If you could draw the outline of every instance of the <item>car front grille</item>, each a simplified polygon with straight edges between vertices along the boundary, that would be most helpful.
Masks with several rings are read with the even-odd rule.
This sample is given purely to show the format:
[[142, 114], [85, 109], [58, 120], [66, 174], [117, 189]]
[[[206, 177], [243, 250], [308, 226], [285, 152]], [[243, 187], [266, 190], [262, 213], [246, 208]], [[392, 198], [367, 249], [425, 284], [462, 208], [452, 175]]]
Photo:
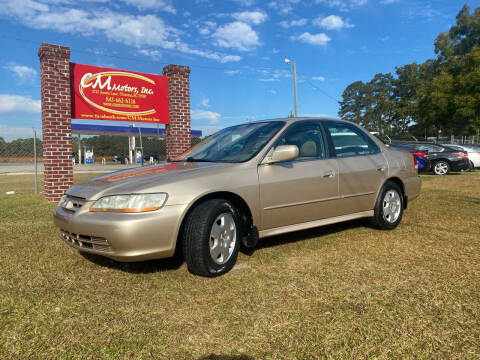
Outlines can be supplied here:
[[60, 236], [64, 241], [81, 249], [91, 249], [100, 251], [105, 252], [112, 252], [112, 249], [107, 239], [101, 237], [97, 237], [77, 234], [71, 233], [62, 229], [60, 231]]
[[68, 195], [66, 195], [64, 199], [62, 201], [60, 205], [62, 208], [68, 212], [73, 213], [77, 212], [84, 204], [87, 200], [84, 198], [76, 197]]

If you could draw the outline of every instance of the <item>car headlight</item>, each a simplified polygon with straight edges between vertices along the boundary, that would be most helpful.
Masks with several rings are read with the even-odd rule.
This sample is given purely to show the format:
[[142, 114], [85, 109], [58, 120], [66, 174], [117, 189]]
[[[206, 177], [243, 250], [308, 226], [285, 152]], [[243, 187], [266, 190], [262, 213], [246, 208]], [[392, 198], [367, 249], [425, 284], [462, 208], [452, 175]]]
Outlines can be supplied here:
[[167, 199], [167, 193], [153, 193], [151, 194], [140, 194], [120, 195], [106, 196], [98, 199], [90, 209], [91, 212], [111, 212], [134, 213], [154, 211], [160, 209], [165, 203]]

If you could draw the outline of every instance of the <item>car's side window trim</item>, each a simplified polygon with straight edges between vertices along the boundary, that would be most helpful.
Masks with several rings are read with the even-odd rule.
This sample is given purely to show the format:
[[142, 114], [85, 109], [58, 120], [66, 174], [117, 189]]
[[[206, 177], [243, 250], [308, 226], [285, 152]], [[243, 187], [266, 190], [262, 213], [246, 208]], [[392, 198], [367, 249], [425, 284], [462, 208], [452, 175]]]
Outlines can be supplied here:
[[263, 162], [264, 158], [267, 157], [271, 150], [277, 147], [279, 142], [288, 131], [295, 126], [301, 124], [310, 122], [312, 123], [316, 123], [319, 127], [321, 135], [321, 139], [325, 147], [326, 155], [325, 157], [310, 158], [304, 159], [295, 159], [287, 161], [282, 162], [278, 162], [278, 164], [286, 164], [294, 162], [303, 162], [324, 160], [328, 159], [335, 158], [335, 154], [331, 152], [330, 146], [328, 142], [327, 134], [323, 126], [323, 121], [319, 120], [302, 120], [293, 123], [286, 127], [269, 148], [265, 153], [265, 154], [259, 163], [260, 166]]
[[[363, 133], [363, 131], [356, 126], [352, 124], [345, 123], [336, 121], [324, 121], [323, 124], [325, 132], [328, 138], [329, 146], [334, 155], [335, 158], [340, 159], [345, 158], [365, 156], [369, 156], [381, 153], [380, 147], [371, 139], [367, 135]], [[328, 124], [347, 127], [352, 128], [356, 130], [360, 133], [359, 136], [367, 142], [371, 146], [376, 150], [371, 153], [365, 154], [361, 154], [342, 156], [337, 156], [335, 148], [331, 134], [328, 128]]]

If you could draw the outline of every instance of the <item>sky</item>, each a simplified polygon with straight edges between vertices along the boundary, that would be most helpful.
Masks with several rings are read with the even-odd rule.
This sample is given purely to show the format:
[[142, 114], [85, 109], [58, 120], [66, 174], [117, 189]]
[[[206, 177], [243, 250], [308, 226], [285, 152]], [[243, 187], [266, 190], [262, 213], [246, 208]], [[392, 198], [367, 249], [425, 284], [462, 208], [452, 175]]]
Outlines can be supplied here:
[[[298, 116], [322, 116], [337, 117], [338, 103], [346, 86], [357, 80], [368, 81], [377, 73], [393, 72], [395, 67], [414, 62], [422, 62], [435, 56], [433, 43], [438, 34], [449, 29], [455, 22], [455, 16], [466, 2], [472, 9], [480, 5], [477, 1], [436, 0], [191, 0], [0, 0], [0, 136], [7, 140], [32, 136], [32, 127], [41, 133], [40, 83], [38, 49], [42, 42], [70, 46], [72, 62], [157, 74], [169, 63], [191, 66], [190, 82], [192, 127], [208, 134], [224, 127], [245, 122], [287, 116], [294, 109], [292, 63], [286, 65], [285, 58], [296, 62], [298, 91]], [[127, 125], [104, 121], [103, 125]]]

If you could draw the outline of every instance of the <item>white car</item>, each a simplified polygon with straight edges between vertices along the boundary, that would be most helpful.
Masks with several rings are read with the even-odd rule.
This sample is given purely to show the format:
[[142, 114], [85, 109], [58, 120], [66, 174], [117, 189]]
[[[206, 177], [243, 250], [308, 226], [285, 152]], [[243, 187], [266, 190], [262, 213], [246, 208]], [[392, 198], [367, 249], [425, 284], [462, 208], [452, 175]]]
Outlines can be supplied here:
[[467, 154], [470, 161], [471, 167], [472, 168], [480, 168], [480, 146], [476, 145], [469, 145], [449, 144], [444, 144], [442, 145], [447, 146], [456, 150], [468, 151], [467, 152]]

